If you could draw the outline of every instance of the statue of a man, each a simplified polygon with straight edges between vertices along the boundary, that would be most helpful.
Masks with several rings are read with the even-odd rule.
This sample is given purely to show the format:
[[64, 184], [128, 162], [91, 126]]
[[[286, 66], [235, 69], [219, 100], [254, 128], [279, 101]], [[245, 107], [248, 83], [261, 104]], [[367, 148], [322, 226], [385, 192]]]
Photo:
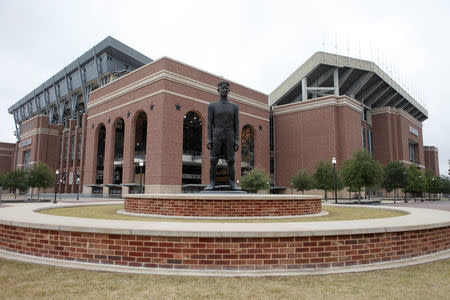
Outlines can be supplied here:
[[228, 101], [229, 86], [229, 82], [219, 82], [218, 87], [219, 99], [215, 102], [209, 104], [208, 107], [207, 132], [207, 147], [210, 151], [210, 182], [205, 190], [214, 190], [215, 186], [216, 170], [217, 165], [220, 155], [224, 156], [227, 162], [230, 188], [232, 190], [242, 190], [235, 184], [234, 154], [239, 148], [239, 109], [237, 105]]

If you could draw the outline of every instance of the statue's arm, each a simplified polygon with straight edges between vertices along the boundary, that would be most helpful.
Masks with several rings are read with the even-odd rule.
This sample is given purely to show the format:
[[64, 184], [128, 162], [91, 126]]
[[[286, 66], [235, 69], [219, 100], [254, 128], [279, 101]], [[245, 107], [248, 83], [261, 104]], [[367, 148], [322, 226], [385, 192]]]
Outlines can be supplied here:
[[[212, 144], [212, 128], [214, 120], [214, 112], [213, 107], [210, 103], [208, 106], [207, 125], [207, 146]], [[209, 147], [208, 148], [209, 150]]]

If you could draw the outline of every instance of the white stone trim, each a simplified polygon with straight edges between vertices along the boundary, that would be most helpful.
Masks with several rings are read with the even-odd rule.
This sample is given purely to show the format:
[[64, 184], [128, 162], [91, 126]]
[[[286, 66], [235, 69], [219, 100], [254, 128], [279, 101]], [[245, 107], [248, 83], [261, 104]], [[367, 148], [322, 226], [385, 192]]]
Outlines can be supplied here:
[[400, 115], [404, 117], [415, 125], [419, 127], [420, 128], [422, 128], [422, 123], [417, 120], [408, 113], [402, 109], [393, 107], [386, 106], [388, 107], [385, 107], [375, 108], [371, 110], [371, 115], [374, 116], [372, 115], [384, 114], [384, 113]]
[[312, 100], [310, 100], [283, 105], [274, 107], [273, 111], [275, 116], [287, 114], [295, 112], [307, 111], [309, 110], [333, 106], [345, 106], [350, 108], [354, 110], [359, 113], [361, 113], [362, 109], [361, 105], [351, 99], [347, 97], [339, 97], [337, 98], [333, 96], [327, 96], [323, 98], [319, 98]]
[[57, 129], [38, 128], [31, 129], [33, 130], [28, 131], [20, 136], [20, 140], [24, 139], [34, 136], [32, 135], [43, 134], [55, 136], [58, 136], [59, 134]]
[[404, 160], [400, 160], [400, 162], [408, 165], [412, 165], [413, 164], [417, 166], [422, 169], [425, 169], [425, 166], [420, 164], [417, 164], [417, 163]]
[[[141, 97], [133, 100], [114, 107], [96, 114], [90, 116], [86, 119], [90, 120], [97, 117], [102, 115], [107, 114], [113, 111], [129, 105], [134, 103], [139, 102], [151, 97], [161, 94], [165, 93], [168, 94], [181, 97], [185, 99], [201, 103], [207, 105], [210, 103], [210, 102], [191, 97], [181, 94], [173, 92], [168, 90], [163, 89], [153, 93], [151, 93]], [[269, 122], [269, 119], [240, 111], [240, 114], [246, 115], [255, 118], [265, 121]]]
[[[163, 79], [182, 84], [202, 91], [217, 95], [217, 87], [197, 81], [187, 77], [171, 72], [164, 70], [162, 70], [132, 83], [111, 93], [101, 97], [96, 100], [89, 103], [88, 105], [88, 109], [92, 109], [92, 108], [136, 90], [144, 86]], [[229, 99], [269, 112], [269, 106], [243, 96], [230, 92]]]

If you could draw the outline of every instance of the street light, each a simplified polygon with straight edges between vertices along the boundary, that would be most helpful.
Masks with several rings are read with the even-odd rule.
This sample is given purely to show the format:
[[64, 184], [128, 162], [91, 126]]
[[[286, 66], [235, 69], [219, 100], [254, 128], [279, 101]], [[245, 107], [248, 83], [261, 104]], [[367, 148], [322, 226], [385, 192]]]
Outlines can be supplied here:
[[139, 160], [140, 172], [140, 193], [143, 193], [142, 188], [142, 177], [144, 162], [142, 159], [140, 162]]
[[334, 184], [335, 200], [335, 204], [337, 204], [337, 193], [336, 176], [336, 164], [337, 162], [335, 157], [333, 157], [332, 160], [333, 167], [334, 179]]
[[77, 200], [79, 200], [79, 188], [80, 178], [78, 174], [77, 175], [76, 181], [77, 187]]
[[53, 203], [57, 203], [57, 188], [58, 184], [59, 170], [57, 170], [55, 171], [56, 177], [55, 188], [54, 199]]

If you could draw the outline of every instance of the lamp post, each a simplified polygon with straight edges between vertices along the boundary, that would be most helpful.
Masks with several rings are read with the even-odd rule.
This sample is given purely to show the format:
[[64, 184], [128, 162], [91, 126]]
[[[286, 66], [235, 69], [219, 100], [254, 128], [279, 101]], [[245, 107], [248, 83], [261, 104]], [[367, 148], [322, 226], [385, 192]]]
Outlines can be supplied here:
[[336, 176], [336, 162], [337, 162], [335, 157], [333, 157], [332, 160], [333, 167], [334, 183], [335, 202], [336, 205], [337, 203], [337, 193]]
[[57, 190], [58, 184], [59, 170], [57, 170], [55, 171], [56, 177], [55, 188], [54, 199], [53, 203], [57, 203]]
[[77, 175], [76, 181], [77, 187], [77, 200], [79, 200], [79, 188], [80, 178], [78, 174]]
[[143, 193], [142, 188], [142, 176], [144, 163], [141, 159], [141, 161], [139, 161], [140, 171], [140, 181], [139, 179], [140, 183], [139, 185], [140, 187], [140, 193]]

